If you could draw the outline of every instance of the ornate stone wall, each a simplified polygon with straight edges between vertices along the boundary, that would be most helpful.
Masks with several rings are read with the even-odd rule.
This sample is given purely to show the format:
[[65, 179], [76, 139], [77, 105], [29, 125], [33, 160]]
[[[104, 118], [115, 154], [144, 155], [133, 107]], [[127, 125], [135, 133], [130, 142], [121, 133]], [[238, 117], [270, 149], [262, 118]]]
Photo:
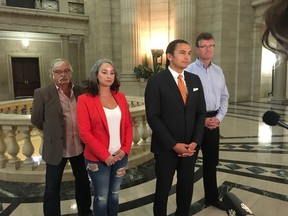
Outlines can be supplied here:
[[[59, 11], [49, 11], [34, 9], [6, 7], [2, 0], [0, 7], [0, 62], [1, 66], [0, 73], [0, 100], [13, 99], [13, 87], [11, 73], [11, 63], [9, 59], [11, 55], [30, 56], [38, 56], [40, 60], [41, 86], [50, 83], [45, 73], [51, 61], [55, 58], [68, 55], [74, 67], [76, 83], [85, 79], [95, 61], [100, 58], [108, 58], [112, 59], [120, 72], [122, 85], [121, 90], [130, 95], [142, 96], [145, 89], [145, 83], [139, 83], [132, 71], [135, 66], [142, 63], [145, 57], [152, 66], [151, 49], [159, 48], [164, 49], [170, 41], [176, 38], [182, 38], [190, 42], [194, 48], [195, 36], [202, 31], [208, 31], [214, 34], [216, 41], [216, 50], [214, 62], [223, 68], [231, 97], [230, 102], [250, 100], [256, 100], [266, 95], [269, 84], [269, 78], [265, 77], [265, 87], [263, 87], [263, 76], [261, 72], [261, 56], [262, 48], [260, 39], [263, 26], [262, 15], [264, 9], [271, 0], [235, 0], [231, 1], [209, 0], [106, 0], [72, 1], [64, 0], [59, 5]], [[71, 14], [67, 6], [69, 2], [84, 4], [85, 14]], [[25, 33], [33, 35], [28, 49], [24, 49], [19, 46], [19, 40]], [[69, 37], [68, 42], [64, 38], [61, 34]], [[164, 54], [163, 61], [164, 66], [166, 58]], [[9, 37], [4, 36], [9, 30]], [[195, 54], [193, 51], [192, 56], [194, 61]], [[15, 35], [21, 33], [21, 37]]]

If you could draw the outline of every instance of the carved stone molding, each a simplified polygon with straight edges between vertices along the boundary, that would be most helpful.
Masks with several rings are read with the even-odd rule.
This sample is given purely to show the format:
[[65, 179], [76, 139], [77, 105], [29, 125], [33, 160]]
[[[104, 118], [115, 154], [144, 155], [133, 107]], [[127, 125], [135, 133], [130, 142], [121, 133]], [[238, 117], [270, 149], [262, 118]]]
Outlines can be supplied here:
[[80, 35], [88, 35], [88, 25], [89, 17], [84, 15], [75, 14], [71, 14], [56, 12], [49, 12], [40, 10], [21, 8], [12, 8], [0, 6], [0, 29], [10, 31], [34, 32], [45, 33], [63, 34]]
[[30, 16], [42, 17], [51, 18], [58, 18], [72, 20], [88, 21], [88, 17], [84, 15], [80, 14], [70, 14], [57, 12], [40, 10], [24, 8], [10, 7], [0, 6], [0, 14], [2, 15], [6, 13], [7, 14]]
[[[1, 39], [14, 40], [21, 40], [24, 38], [28, 39], [30, 41], [43, 41], [47, 42], [48, 41], [61, 42], [61, 35], [57, 34], [36, 33], [32, 32], [25, 32], [7, 31], [0, 31], [0, 41]], [[69, 42], [72, 43], [78, 43], [79, 39], [79, 36], [71, 35], [70, 34]]]

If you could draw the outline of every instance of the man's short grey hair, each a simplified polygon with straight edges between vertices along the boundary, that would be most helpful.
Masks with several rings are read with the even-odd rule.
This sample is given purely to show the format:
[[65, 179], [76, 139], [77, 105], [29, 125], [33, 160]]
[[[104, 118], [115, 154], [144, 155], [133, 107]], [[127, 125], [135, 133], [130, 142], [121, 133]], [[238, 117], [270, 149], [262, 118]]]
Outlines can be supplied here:
[[63, 58], [58, 58], [54, 60], [51, 63], [49, 70], [49, 75], [51, 78], [55, 69], [56, 68], [61, 66], [64, 62], [68, 63], [69, 67], [69, 68], [71, 71], [72, 73], [73, 71], [73, 69], [69, 61]]

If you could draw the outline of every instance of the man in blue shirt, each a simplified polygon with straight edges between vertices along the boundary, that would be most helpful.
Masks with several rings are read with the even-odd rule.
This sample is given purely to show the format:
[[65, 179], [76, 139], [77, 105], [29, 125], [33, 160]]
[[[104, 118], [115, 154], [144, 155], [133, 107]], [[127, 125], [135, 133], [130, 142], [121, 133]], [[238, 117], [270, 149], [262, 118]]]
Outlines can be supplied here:
[[198, 58], [186, 68], [186, 71], [190, 72], [199, 76], [203, 85], [207, 114], [206, 113], [205, 128], [201, 147], [203, 158], [203, 179], [205, 194], [205, 204], [214, 206], [225, 211], [225, 208], [220, 200], [217, 186], [216, 167], [219, 161], [219, 147], [220, 133], [219, 126], [227, 111], [229, 94], [227, 89], [224, 75], [222, 69], [211, 61], [214, 55], [215, 43], [213, 35], [209, 33], [201, 33], [196, 40], [196, 51]]

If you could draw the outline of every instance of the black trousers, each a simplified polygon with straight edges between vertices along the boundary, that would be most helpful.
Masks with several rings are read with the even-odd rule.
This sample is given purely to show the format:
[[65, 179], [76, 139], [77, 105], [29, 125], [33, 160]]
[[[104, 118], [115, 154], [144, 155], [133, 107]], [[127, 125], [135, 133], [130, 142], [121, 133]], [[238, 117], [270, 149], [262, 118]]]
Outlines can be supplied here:
[[75, 157], [67, 158], [63, 158], [59, 165], [55, 166], [56, 165], [46, 164], [46, 181], [44, 197], [44, 216], [61, 216], [60, 203], [60, 191], [62, 178], [64, 169], [66, 164], [69, 159], [73, 172], [75, 179], [75, 197], [77, 205], [78, 211], [79, 216], [84, 216], [89, 214], [90, 210], [91, 203], [90, 184], [88, 176], [85, 165], [84, 158], [83, 154]]
[[219, 195], [218, 190], [217, 183], [216, 168], [219, 162], [219, 146], [220, 132], [219, 128], [214, 129], [212, 130], [205, 128], [201, 148], [203, 156], [203, 179], [205, 194], [205, 200], [209, 202], [212, 202], [217, 200]]
[[172, 183], [175, 171], [177, 171], [176, 199], [177, 208], [174, 216], [190, 216], [189, 211], [192, 199], [193, 192], [194, 178], [194, 170], [197, 157], [198, 153], [198, 148], [197, 151], [193, 156], [189, 157], [180, 157], [172, 150], [166, 153], [162, 154], [154, 154], [155, 160], [156, 182], [156, 190], [155, 192], [153, 210], [154, 216], [167, 216], [167, 204], [168, 198]]

